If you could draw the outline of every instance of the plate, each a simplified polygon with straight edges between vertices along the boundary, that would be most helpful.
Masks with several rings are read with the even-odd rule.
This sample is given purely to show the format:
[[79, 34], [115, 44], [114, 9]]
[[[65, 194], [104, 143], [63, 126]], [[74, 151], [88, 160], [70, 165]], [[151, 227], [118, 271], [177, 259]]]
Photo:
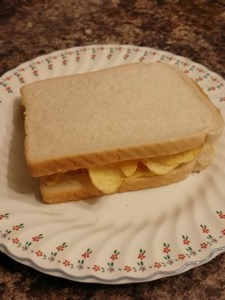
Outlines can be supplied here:
[[225, 133], [221, 137], [217, 146], [217, 154], [215, 160], [206, 170], [191, 176], [184, 181], [164, 187], [115, 195], [104, 196], [98, 199], [53, 205], [44, 204], [41, 200], [37, 182], [29, 176], [23, 153], [23, 142], [24, 136], [22, 110], [20, 104], [20, 88], [25, 84], [43, 79], [75, 73], [81, 73], [133, 62], [147, 63], [161, 61], [174, 65], [185, 72], [199, 84], [225, 116], [225, 92], [223, 79], [203, 66], [173, 54], [155, 49], [128, 45], [95, 45], [73, 48], [45, 55], [23, 64], [3, 75], [0, 79], [0, 243], [0, 249], [15, 260], [48, 274], [82, 282], [117, 284], [149, 281], [178, 274], [205, 263], [225, 250], [225, 191], [224, 187], [225, 169]]

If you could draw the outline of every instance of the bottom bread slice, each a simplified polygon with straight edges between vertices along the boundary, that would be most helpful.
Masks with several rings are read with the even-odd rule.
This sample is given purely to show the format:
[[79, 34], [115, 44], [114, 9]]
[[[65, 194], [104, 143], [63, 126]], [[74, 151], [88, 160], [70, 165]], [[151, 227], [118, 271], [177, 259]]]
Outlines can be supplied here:
[[[64, 174], [60, 176], [60, 179], [55, 182], [50, 182], [48, 177], [41, 177], [40, 182], [40, 187], [44, 202], [51, 204], [63, 202], [80, 200], [90, 198], [97, 197], [105, 195], [93, 185], [89, 176], [88, 173], [75, 171], [71, 171]], [[143, 177], [127, 179], [122, 183], [117, 192], [119, 193], [163, 186], [183, 180], [194, 170], [195, 160], [181, 165], [167, 174], [159, 176]]]

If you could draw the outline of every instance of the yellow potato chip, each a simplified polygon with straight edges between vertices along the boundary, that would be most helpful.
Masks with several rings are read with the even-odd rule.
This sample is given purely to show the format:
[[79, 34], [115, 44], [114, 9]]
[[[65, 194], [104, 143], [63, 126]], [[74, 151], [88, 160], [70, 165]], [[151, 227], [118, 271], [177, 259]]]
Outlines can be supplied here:
[[125, 161], [120, 163], [119, 166], [120, 168], [126, 176], [126, 177], [130, 177], [134, 174], [138, 167], [138, 161], [136, 160], [133, 160], [129, 161]]
[[[143, 176], [165, 175], [175, 168], [180, 164], [192, 161], [198, 154], [203, 146], [186, 151], [181, 153], [153, 158], [147, 158], [140, 161], [143, 165], [137, 160], [126, 161], [122, 162], [118, 162], [108, 165], [101, 166], [95, 167], [89, 169], [89, 175], [93, 184], [94, 185], [105, 194], [110, 194], [116, 192], [123, 181], [131, 178], [135, 178]], [[53, 183], [57, 179], [53, 178]]]
[[121, 184], [124, 176], [122, 171], [118, 168], [113, 167], [108, 165], [104, 165], [106, 166], [101, 166], [89, 168], [89, 175], [93, 184], [101, 191], [106, 194], [110, 194], [116, 192], [118, 188]]
[[131, 177], [132, 178], [145, 177], [150, 176], [148, 177], [153, 176], [156, 174], [152, 172], [149, 169], [143, 165], [139, 165], [135, 172], [134, 173]]
[[162, 175], [166, 174], [178, 166], [179, 165], [174, 165], [170, 166], [168, 165], [162, 164], [151, 159], [143, 159], [142, 161], [145, 166], [152, 172], [158, 175]]
[[171, 166], [176, 165], [180, 165], [178, 164], [189, 162], [193, 160], [197, 156], [200, 151], [202, 147], [201, 145], [200, 147], [185, 151], [184, 152], [171, 155], [169, 155], [158, 157], [153, 159], [154, 161], [162, 164]]

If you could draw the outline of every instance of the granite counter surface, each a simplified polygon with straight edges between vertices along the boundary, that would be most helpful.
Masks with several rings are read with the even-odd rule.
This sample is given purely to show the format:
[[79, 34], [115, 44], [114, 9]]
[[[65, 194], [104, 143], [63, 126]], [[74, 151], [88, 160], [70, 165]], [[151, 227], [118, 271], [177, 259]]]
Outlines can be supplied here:
[[[26, 61], [46, 53], [67, 48], [92, 44], [128, 44], [151, 47], [169, 51], [175, 54], [184, 56], [207, 67], [225, 77], [225, 7], [216, 1], [198, 0], [97, 0], [3, 0], [0, 4], [0, 75]], [[79, 283], [46, 275], [12, 260], [4, 254], [0, 252], [0, 299], [111, 299], [207, 299], [225, 299], [225, 254], [221, 254], [208, 263], [180, 275], [146, 283], [142, 283], [112, 286], [108, 285]]]

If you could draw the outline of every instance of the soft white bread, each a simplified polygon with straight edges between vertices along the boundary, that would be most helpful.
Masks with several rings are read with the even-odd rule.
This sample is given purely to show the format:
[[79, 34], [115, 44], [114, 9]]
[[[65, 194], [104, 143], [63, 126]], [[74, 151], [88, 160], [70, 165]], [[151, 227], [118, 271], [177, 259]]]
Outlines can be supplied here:
[[134, 63], [99, 71], [56, 78], [33, 83], [25, 86], [21, 90], [22, 102], [25, 107], [25, 153], [28, 165], [32, 176], [42, 176], [63, 172], [121, 161], [179, 153], [206, 143], [212, 144], [222, 133], [224, 123], [219, 111], [197, 85], [182, 72], [175, 68], [162, 63], [145, 64], [141, 63]]

